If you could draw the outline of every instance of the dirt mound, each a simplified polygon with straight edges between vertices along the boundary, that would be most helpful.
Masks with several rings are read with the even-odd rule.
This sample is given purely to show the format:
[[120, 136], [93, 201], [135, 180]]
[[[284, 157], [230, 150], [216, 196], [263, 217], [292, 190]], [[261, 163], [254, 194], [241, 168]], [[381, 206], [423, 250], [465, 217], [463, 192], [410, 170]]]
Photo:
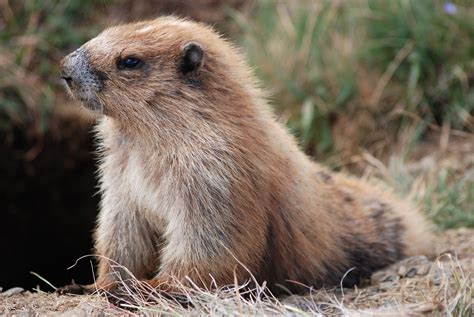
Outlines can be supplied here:
[[[440, 236], [437, 246], [439, 257], [433, 260], [420, 256], [405, 259], [385, 269], [373, 274], [370, 285], [361, 288], [347, 289], [317, 290], [306, 296], [292, 296], [279, 300], [262, 300], [250, 302], [236, 295], [224, 299], [218, 294], [205, 293], [203, 297], [197, 299], [193, 308], [186, 310], [169, 303], [162, 305], [149, 305], [145, 303], [139, 308], [140, 312], [184, 314], [189, 313], [206, 314], [210, 313], [253, 314], [291, 314], [307, 312], [323, 314], [362, 315], [386, 314], [390, 315], [411, 314], [430, 314], [438, 312], [448, 315], [472, 315], [474, 302], [472, 295], [474, 288], [474, 229], [457, 229], [446, 231]], [[109, 304], [105, 298], [99, 295], [85, 296], [62, 296], [41, 292], [18, 292], [21, 290], [12, 290], [0, 294], [0, 314], [62, 314], [66, 315], [115, 314], [120, 313], [122, 308]]]

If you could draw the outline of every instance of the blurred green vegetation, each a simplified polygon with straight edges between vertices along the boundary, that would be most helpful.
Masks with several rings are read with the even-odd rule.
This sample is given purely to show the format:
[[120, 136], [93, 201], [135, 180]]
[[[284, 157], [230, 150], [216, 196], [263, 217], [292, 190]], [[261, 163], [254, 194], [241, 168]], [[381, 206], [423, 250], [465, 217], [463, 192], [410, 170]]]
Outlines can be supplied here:
[[444, 1], [368, 1], [371, 17], [365, 20], [368, 40], [364, 58], [370, 66], [386, 68], [397, 58], [397, 54], [407, 46], [412, 47], [406, 58], [394, 74], [394, 80], [402, 84], [404, 88], [402, 97], [406, 100], [406, 109], [437, 123], [448, 122], [455, 128], [461, 129], [470, 127], [472, 131], [474, 103], [474, 62], [474, 3], [470, 1], [459, 1], [457, 6], [449, 8], [451, 3]]
[[[256, 0], [250, 11], [227, 10], [232, 18], [229, 23], [240, 26], [234, 37], [241, 45], [263, 86], [267, 88], [280, 117], [298, 137], [307, 153], [322, 159], [335, 156], [348, 157], [364, 149], [384, 161], [384, 155], [404, 147], [407, 154], [431, 132], [452, 131], [473, 137], [474, 126], [474, 1], [460, 0], [453, 3], [439, 0], [381, 0], [322, 1], [304, 0], [292, 1]], [[0, 0], [0, 133], [7, 133], [17, 126], [39, 135], [47, 129], [51, 111], [66, 100], [58, 78], [58, 65], [62, 57], [99, 32], [111, 19], [104, 14], [115, 0]], [[430, 181], [420, 201], [437, 224], [444, 228], [462, 225], [474, 226], [474, 168], [471, 164], [463, 177], [450, 177], [450, 171], [441, 172]], [[140, 1], [125, 1], [114, 8], [123, 11], [142, 6], [143, 12], [151, 3]]]
[[[313, 1], [309, 0], [289, 1], [258, 0], [251, 13], [247, 15], [235, 11], [229, 12], [241, 28], [240, 42], [257, 74], [269, 91], [281, 118], [299, 139], [306, 152], [323, 160], [332, 156], [344, 157], [367, 151], [381, 159], [399, 150], [406, 158], [430, 132], [461, 130], [468, 140], [473, 140], [474, 120], [474, 2], [470, 1], [393, 0]], [[460, 226], [474, 226], [474, 165], [465, 165], [464, 175], [453, 176], [453, 171], [436, 166], [430, 173], [393, 175], [393, 178], [406, 184], [397, 190], [407, 193], [421, 180], [425, 185], [416, 200], [439, 227], [444, 229]]]
[[[335, 150], [353, 152], [359, 148], [385, 148], [396, 140], [399, 132], [412, 124], [417, 124], [416, 134], [422, 138], [428, 127], [436, 127], [444, 124], [456, 129], [474, 132], [474, 1], [458, 1], [454, 4], [438, 0], [400, 0], [388, 1], [366, 0], [342, 1], [282, 1], [260, 0], [249, 17], [232, 11], [243, 32], [241, 42], [258, 74], [269, 87], [277, 108], [288, 125], [301, 140], [309, 154], [321, 156]], [[351, 145], [347, 141], [348, 137], [352, 139]]]
[[452, 181], [449, 180], [449, 171], [445, 170], [441, 170], [434, 180], [427, 189], [427, 191], [421, 200], [422, 205], [427, 212], [429, 217], [442, 229], [454, 228], [459, 226], [474, 227], [474, 170], [473, 168], [459, 179]]
[[464, 153], [459, 153], [436, 160], [433, 154], [425, 153], [424, 160], [407, 162], [402, 156], [392, 156], [380, 176], [387, 183], [398, 193], [412, 197], [426, 213], [429, 218], [441, 229], [448, 229], [462, 226], [469, 227], [474, 227], [474, 161], [467, 156], [474, 153], [474, 143]]
[[89, 23], [98, 14], [97, 10], [105, 3], [91, 0], [16, 0], [3, 3], [0, 12], [0, 40], [2, 44], [0, 48], [0, 130], [6, 131], [10, 130], [15, 126], [26, 126], [34, 132], [40, 133], [45, 131], [51, 107], [59, 102], [56, 98], [59, 87], [58, 74], [58, 64], [64, 53], [80, 45], [98, 31], [98, 25]]

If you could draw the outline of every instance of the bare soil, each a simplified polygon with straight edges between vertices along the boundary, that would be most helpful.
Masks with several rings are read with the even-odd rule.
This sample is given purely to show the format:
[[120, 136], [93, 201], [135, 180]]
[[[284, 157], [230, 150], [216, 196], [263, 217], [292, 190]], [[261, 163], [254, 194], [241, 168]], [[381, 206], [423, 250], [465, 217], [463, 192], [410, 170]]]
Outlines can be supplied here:
[[[439, 235], [437, 243], [437, 251], [440, 256], [436, 259], [428, 259], [422, 256], [408, 258], [374, 274], [369, 285], [365, 287], [350, 289], [319, 290], [305, 296], [291, 296], [283, 299], [276, 304], [286, 308], [289, 315], [298, 312], [317, 312], [326, 314], [361, 315], [379, 314], [398, 315], [423, 315], [438, 312], [449, 315], [472, 313], [474, 302], [473, 296], [474, 282], [474, 229], [461, 228], [447, 231]], [[48, 315], [80, 316], [106, 314], [122, 314], [127, 311], [108, 302], [104, 297], [99, 295], [79, 296], [61, 296], [52, 293], [38, 292], [24, 292], [18, 293], [13, 290], [12, 295], [7, 291], [0, 295], [0, 313], [9, 315], [13, 314], [25, 316]], [[200, 313], [194, 310], [189, 313]]]

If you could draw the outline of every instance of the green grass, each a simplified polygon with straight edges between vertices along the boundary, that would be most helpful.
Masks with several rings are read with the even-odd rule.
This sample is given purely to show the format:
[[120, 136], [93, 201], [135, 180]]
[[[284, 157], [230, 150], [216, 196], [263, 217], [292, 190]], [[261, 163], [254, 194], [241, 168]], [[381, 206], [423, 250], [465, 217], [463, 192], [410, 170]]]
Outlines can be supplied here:
[[[418, 124], [423, 128], [418, 135], [423, 136], [428, 126], [448, 124], [455, 129], [474, 132], [474, 90], [473, 86], [474, 70], [474, 21], [472, 17], [474, 5], [471, 1], [458, 1], [456, 14], [448, 14], [443, 10], [444, 1], [412, 0], [376, 1], [368, 0], [346, 1], [306, 1], [282, 2], [267, 0], [260, 0], [250, 15], [245, 16], [233, 11], [234, 20], [241, 26], [242, 34], [240, 42], [248, 53], [248, 58], [265, 84], [270, 87], [277, 108], [283, 119], [301, 140], [304, 148], [311, 154], [321, 156], [335, 150], [352, 152], [360, 147], [376, 149], [389, 147], [397, 138], [397, 133], [407, 125]], [[349, 125], [356, 126], [352, 129], [360, 133], [346, 134], [339, 132]], [[347, 142], [348, 136], [352, 138], [352, 142]]]
[[[300, 140], [305, 151], [321, 160], [349, 157], [366, 150], [383, 163], [395, 152], [406, 158], [426, 136], [443, 130], [459, 130], [471, 137], [474, 130], [474, 39], [474, 1], [456, 1], [456, 12], [450, 13], [444, 9], [445, 1], [411, 0], [380, 1], [376, 0], [337, 1], [282, 1], [258, 0], [252, 11], [246, 15], [234, 11], [230, 13], [243, 32], [239, 39], [264, 86], [269, 88], [275, 106], [281, 118]], [[474, 226], [474, 179], [472, 166], [460, 173], [438, 167], [433, 171], [420, 171], [418, 175], [408, 172], [394, 174], [391, 182], [399, 191], [407, 193], [420, 176], [426, 181], [423, 194], [417, 198], [423, 208], [438, 226], [443, 229], [461, 226]]]
[[449, 181], [450, 173], [446, 170], [441, 170], [434, 180], [430, 183], [424, 196], [421, 200], [423, 206], [430, 217], [440, 228], [445, 229], [461, 226], [474, 227], [474, 168], [470, 168], [461, 178]]
[[472, 115], [474, 108], [474, 90], [472, 86], [474, 67], [472, 60], [474, 56], [474, 22], [472, 18], [474, 7], [473, 1], [457, 1], [458, 8], [456, 14], [449, 14], [444, 11], [445, 1], [377, 1], [372, 0], [367, 2], [368, 17], [363, 19], [368, 39], [361, 48], [362, 59], [371, 67], [386, 69], [400, 51], [407, 45], [412, 45], [409, 54], [394, 74], [394, 80], [403, 86], [401, 100], [406, 103], [406, 109], [437, 123], [448, 122], [457, 129], [472, 128]]
[[1, 19], [4, 25], [0, 30], [0, 41], [2, 45], [0, 49], [0, 130], [9, 131], [15, 126], [27, 126], [39, 132], [46, 130], [50, 110], [57, 101], [59, 87], [58, 72], [59, 61], [65, 53], [79, 46], [98, 31], [98, 25], [91, 25], [87, 23], [99, 12], [104, 3], [90, 0], [17, 0], [8, 2], [3, 8]]
[[[434, 147], [424, 150], [421, 158], [413, 159], [413, 151], [392, 155], [386, 165], [369, 154], [364, 154], [365, 162], [361, 165], [364, 166], [363, 174], [370, 178], [381, 180], [403, 197], [407, 197], [417, 204], [434, 223], [442, 230], [463, 227], [474, 227], [474, 164], [467, 159], [463, 160], [463, 155], [471, 153], [474, 148], [471, 144], [465, 153], [457, 153], [453, 155], [444, 154]], [[462, 143], [457, 143], [458, 147], [469, 145], [471, 138]]]
[[[351, 35], [354, 28], [352, 16], [347, 12], [340, 10], [327, 1], [319, 2], [303, 1], [291, 2], [259, 1], [251, 17], [245, 17], [234, 12], [235, 20], [242, 28], [243, 33], [241, 43], [244, 47], [250, 61], [255, 67], [257, 74], [271, 90], [276, 107], [289, 126], [300, 138], [303, 147], [313, 154], [326, 152], [332, 147], [331, 115], [346, 109], [357, 90], [355, 82], [356, 72], [353, 54], [333, 54], [330, 48], [336, 47], [333, 37], [334, 33]], [[326, 45], [327, 49], [320, 49]]]

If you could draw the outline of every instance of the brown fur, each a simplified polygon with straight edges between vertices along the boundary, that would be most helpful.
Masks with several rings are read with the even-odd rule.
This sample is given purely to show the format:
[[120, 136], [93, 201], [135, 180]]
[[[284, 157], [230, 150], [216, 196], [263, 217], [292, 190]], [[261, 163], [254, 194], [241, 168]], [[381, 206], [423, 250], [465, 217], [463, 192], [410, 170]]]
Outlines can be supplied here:
[[[83, 46], [91, 73], [97, 74], [103, 82], [95, 96], [104, 116], [97, 127], [102, 158], [100, 163], [102, 197], [101, 210], [95, 236], [97, 254], [113, 260], [128, 268], [137, 278], [147, 280], [154, 286], [168, 289], [171, 275], [186, 284], [186, 275], [199, 285], [210, 286], [212, 277], [219, 286], [248, 281], [251, 272], [259, 281], [267, 281], [274, 292], [281, 291], [280, 285], [291, 291], [301, 290], [297, 283], [318, 287], [339, 284], [346, 271], [345, 284], [352, 285], [362, 277], [405, 256], [431, 252], [431, 238], [426, 221], [416, 209], [379, 187], [339, 174], [333, 174], [312, 161], [301, 152], [292, 136], [274, 118], [250, 70], [236, 49], [205, 25], [169, 17], [110, 28]], [[197, 71], [186, 74], [179, 72], [184, 46], [191, 42], [197, 43], [205, 51], [202, 63]], [[115, 284], [108, 261], [99, 256], [97, 287], [106, 288]], [[139, 70], [117, 70], [117, 60], [126, 56], [135, 56], [145, 62]]]

